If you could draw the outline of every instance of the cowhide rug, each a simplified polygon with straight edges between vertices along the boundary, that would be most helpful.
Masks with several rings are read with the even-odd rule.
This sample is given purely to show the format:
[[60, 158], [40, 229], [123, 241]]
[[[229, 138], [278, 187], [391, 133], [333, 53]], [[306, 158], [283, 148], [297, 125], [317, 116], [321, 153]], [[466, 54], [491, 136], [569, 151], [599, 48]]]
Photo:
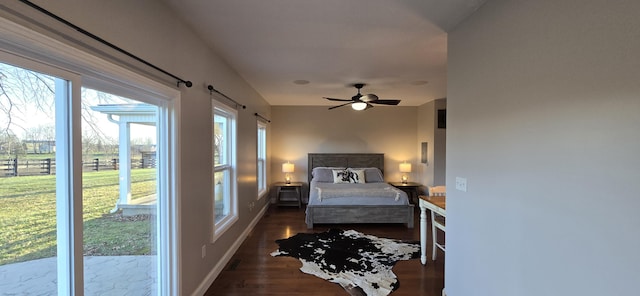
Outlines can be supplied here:
[[332, 229], [326, 232], [318, 233], [299, 233], [287, 239], [275, 240], [279, 247], [277, 251], [271, 253], [272, 256], [290, 256], [299, 259], [302, 263], [301, 271], [341, 285], [347, 291], [352, 295], [387, 295], [398, 288], [399, 284], [392, 268], [397, 261], [401, 260], [416, 259], [420, 257], [420, 243], [415, 241], [409, 242], [366, 235], [353, 230], [346, 230]]

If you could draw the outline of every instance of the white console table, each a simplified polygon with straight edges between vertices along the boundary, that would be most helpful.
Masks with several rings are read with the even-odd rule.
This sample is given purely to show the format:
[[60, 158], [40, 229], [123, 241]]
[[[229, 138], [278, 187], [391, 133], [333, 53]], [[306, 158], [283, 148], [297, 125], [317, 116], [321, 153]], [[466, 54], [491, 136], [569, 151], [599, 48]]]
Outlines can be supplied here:
[[[444, 217], [446, 217], [446, 196], [426, 196], [422, 195], [419, 196], [420, 218], [420, 230], [421, 252], [421, 263], [426, 265], [427, 257], [427, 252], [426, 248], [427, 238], [427, 218], [426, 209], [432, 210], [431, 219], [433, 242], [433, 253], [435, 254], [437, 247], [444, 249], [444, 245], [438, 244], [436, 240], [436, 225], [438, 222], [434, 220], [434, 217], [433, 213], [435, 213]], [[444, 224], [440, 229], [444, 230]]]

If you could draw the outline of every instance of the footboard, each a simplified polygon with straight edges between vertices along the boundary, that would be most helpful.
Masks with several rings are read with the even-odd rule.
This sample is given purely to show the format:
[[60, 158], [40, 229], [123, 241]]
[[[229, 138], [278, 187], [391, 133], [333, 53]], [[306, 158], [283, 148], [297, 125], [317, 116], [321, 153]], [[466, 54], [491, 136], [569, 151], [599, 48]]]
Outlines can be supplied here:
[[309, 206], [307, 209], [307, 228], [312, 229], [314, 224], [342, 224], [365, 223], [402, 223], [406, 224], [407, 228], [414, 228], [414, 205], [410, 205], [366, 206], [362, 205], [354, 206]]

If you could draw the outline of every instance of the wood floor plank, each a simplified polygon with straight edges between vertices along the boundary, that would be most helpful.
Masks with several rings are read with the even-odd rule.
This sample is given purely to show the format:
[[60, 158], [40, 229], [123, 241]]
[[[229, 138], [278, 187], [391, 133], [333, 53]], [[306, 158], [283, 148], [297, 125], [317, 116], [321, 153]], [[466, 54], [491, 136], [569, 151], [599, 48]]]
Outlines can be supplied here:
[[[317, 225], [311, 230], [306, 229], [304, 208], [279, 207], [272, 205], [210, 287], [205, 295], [209, 296], [218, 295], [222, 296], [249, 295], [349, 295], [338, 285], [301, 272], [301, 264], [299, 260], [289, 257], [273, 257], [269, 254], [279, 248], [275, 240], [289, 237], [301, 232], [322, 232], [331, 228], [352, 229], [366, 234], [395, 239], [419, 241], [419, 214], [416, 210], [414, 229], [409, 229], [401, 224], [356, 224], [334, 225]], [[400, 287], [390, 295], [397, 296], [407, 295], [418, 296], [441, 296], [444, 283], [444, 253], [439, 253], [437, 261], [428, 260], [427, 265], [423, 266], [418, 259], [398, 262], [393, 269], [400, 283]], [[431, 249], [430, 225], [428, 231], [428, 254], [430, 259]]]

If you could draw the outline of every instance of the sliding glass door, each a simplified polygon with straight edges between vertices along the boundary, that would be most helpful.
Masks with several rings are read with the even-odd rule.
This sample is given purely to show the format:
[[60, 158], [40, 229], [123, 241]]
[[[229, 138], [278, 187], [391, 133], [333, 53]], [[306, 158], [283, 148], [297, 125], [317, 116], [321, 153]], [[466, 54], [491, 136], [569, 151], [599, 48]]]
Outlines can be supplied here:
[[157, 218], [158, 191], [157, 186], [157, 122], [158, 106], [88, 88], [82, 88], [83, 119], [82, 142], [83, 184], [83, 240], [85, 295], [157, 295]]
[[93, 76], [82, 76], [82, 64], [71, 72], [7, 52], [0, 49], [0, 295], [178, 295], [177, 248], [175, 150], [174, 135], [176, 121], [173, 110], [176, 91], [123, 72], [130, 84], [116, 84], [111, 80]]

